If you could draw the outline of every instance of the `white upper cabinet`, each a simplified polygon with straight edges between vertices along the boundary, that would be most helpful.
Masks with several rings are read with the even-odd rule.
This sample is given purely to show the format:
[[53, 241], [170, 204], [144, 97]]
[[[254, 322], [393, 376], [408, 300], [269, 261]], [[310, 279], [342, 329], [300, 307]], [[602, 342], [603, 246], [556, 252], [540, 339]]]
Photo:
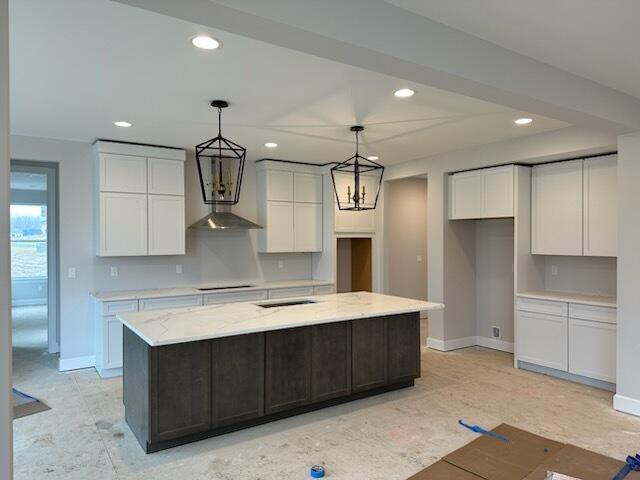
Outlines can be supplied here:
[[137, 256], [179, 254], [185, 254], [184, 164], [185, 150], [101, 141], [95, 143], [99, 192], [97, 192], [97, 256]]
[[313, 203], [322, 203], [322, 176], [318, 174], [296, 173], [294, 175], [294, 202]]
[[534, 166], [532, 174], [532, 253], [548, 255], [568, 255], [581, 256], [583, 252], [582, 238], [583, 216], [583, 160], [577, 160]]
[[99, 164], [100, 190], [105, 191], [127, 193], [147, 193], [147, 158], [138, 156], [114, 154], [105, 154], [99, 154]]
[[148, 194], [158, 194], [184, 196], [184, 162], [179, 161], [155, 158], [148, 158], [147, 164]]
[[584, 163], [584, 190], [583, 195], [584, 209], [583, 214], [584, 234], [583, 243], [585, 256], [604, 256], [615, 257], [617, 253], [617, 157], [614, 155], [605, 157], [586, 159]]
[[323, 179], [316, 166], [286, 164], [271, 160], [258, 162], [258, 221], [264, 228], [258, 232], [259, 251], [265, 253], [288, 252], [315, 252], [322, 251], [322, 233], [323, 229], [322, 206], [323, 197], [322, 190]]
[[514, 217], [514, 165], [508, 165], [506, 166], [481, 170], [482, 176], [482, 218]]
[[102, 192], [99, 195], [99, 235], [98, 256], [140, 256], [147, 255], [148, 250], [147, 243], [147, 194], [137, 194]]
[[449, 176], [449, 220], [510, 217], [514, 216], [514, 165], [488, 168], [465, 172], [455, 173]]
[[[375, 209], [357, 211], [347, 210], [340, 210], [335, 196], [335, 192], [331, 192], [335, 206], [334, 230], [338, 233], [375, 233], [376, 229], [376, 220]], [[340, 198], [340, 202], [343, 206], [353, 206], [353, 200], [349, 198], [348, 193], [354, 194], [355, 190], [353, 175], [343, 174], [336, 174], [335, 179], [335, 188]], [[364, 202], [361, 202], [363, 206], [372, 207], [375, 203], [375, 197], [378, 187], [378, 177], [363, 175], [360, 176], [360, 195], [364, 186], [365, 189], [365, 197]]]
[[184, 197], [180, 196], [164, 195], [148, 195], [148, 241], [149, 255], [181, 255], [185, 254], [185, 206]]

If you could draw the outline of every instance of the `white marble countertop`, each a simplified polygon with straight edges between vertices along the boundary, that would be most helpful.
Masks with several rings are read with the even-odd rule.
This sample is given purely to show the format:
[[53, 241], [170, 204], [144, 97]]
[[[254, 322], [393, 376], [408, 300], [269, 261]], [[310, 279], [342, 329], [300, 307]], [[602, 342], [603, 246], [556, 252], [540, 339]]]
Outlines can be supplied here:
[[365, 318], [422, 311], [444, 309], [442, 304], [365, 292], [358, 292], [306, 297], [317, 303], [269, 308], [261, 308], [258, 304], [277, 303], [296, 299], [276, 300], [223, 304], [167, 310], [120, 314], [116, 317], [151, 346], [157, 346], [238, 335], [266, 331]]
[[[250, 281], [246, 282], [231, 284], [207, 284], [185, 287], [139, 290], [120, 291], [108, 292], [96, 292], [92, 293], [93, 297], [101, 301], [115, 301], [170, 297], [221, 293], [238, 292], [257, 290], [265, 290], [285, 288], [331, 285], [335, 282], [330, 281], [316, 280], [288, 280], [286, 281], [254, 282]], [[234, 285], [245, 284], [251, 286], [240, 288], [233, 288]], [[199, 288], [208, 288], [215, 287], [220, 288], [215, 290], [199, 290]], [[222, 287], [231, 287], [226, 289]]]
[[616, 297], [612, 296], [569, 292], [547, 291], [533, 291], [515, 294], [518, 297], [545, 300], [560, 301], [570, 303], [574, 303], [588, 305], [610, 307], [617, 307], [617, 302]]

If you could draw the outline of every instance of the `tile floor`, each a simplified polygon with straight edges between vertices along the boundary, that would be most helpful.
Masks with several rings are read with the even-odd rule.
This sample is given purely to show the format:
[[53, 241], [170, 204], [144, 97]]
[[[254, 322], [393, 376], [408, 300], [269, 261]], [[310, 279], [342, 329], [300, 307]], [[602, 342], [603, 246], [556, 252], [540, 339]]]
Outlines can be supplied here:
[[143, 453], [123, 419], [122, 387], [120, 378], [101, 380], [93, 369], [58, 374], [55, 358], [37, 353], [30, 360], [25, 355], [16, 363], [15, 386], [47, 401], [53, 410], [14, 421], [16, 480], [61, 479], [95, 480], [112, 479], [191, 479], [236, 480], [305, 479], [310, 465], [318, 463], [326, 465], [328, 479], [402, 480], [473, 439], [476, 435], [456, 425], [459, 418], [488, 427], [504, 422], [562, 441], [568, 442], [622, 459], [640, 446], [640, 419], [612, 411], [612, 393], [558, 380], [538, 374], [512, 369], [512, 355], [476, 347], [447, 353], [423, 352], [423, 375], [415, 387], [323, 410], [149, 455]]

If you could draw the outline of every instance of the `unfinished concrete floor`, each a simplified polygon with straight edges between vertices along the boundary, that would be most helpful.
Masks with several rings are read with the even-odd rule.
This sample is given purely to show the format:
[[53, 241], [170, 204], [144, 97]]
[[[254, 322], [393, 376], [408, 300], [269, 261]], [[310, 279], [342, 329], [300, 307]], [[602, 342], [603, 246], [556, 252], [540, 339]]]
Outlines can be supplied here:
[[16, 480], [57, 479], [99, 480], [106, 479], [191, 479], [234, 480], [305, 479], [310, 465], [325, 464], [330, 479], [384, 480], [404, 479], [448, 453], [473, 439], [476, 435], [456, 425], [459, 418], [489, 427], [505, 422], [550, 437], [622, 459], [629, 453], [637, 451], [640, 443], [640, 419], [613, 411], [611, 393], [512, 368], [512, 355], [477, 347], [447, 353], [423, 352], [423, 375], [415, 387], [323, 410], [145, 456], [124, 421], [121, 378], [101, 380], [93, 369], [58, 374], [52, 357], [39, 357], [30, 362], [23, 356], [16, 366], [15, 386], [41, 398], [51, 406], [52, 410], [14, 421]]

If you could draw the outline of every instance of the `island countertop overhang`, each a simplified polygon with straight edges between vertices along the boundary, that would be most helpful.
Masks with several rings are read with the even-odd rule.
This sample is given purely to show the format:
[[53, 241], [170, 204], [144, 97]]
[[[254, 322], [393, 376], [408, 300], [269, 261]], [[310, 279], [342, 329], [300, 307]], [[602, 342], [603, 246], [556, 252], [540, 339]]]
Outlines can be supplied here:
[[[268, 331], [399, 314], [444, 309], [444, 304], [366, 292], [358, 292], [305, 297], [314, 303], [270, 308], [264, 308], [259, 305], [273, 303], [268, 301], [223, 304], [158, 311], [119, 314], [118, 318], [122, 323], [152, 347]], [[291, 302], [297, 299], [286, 299]]]

